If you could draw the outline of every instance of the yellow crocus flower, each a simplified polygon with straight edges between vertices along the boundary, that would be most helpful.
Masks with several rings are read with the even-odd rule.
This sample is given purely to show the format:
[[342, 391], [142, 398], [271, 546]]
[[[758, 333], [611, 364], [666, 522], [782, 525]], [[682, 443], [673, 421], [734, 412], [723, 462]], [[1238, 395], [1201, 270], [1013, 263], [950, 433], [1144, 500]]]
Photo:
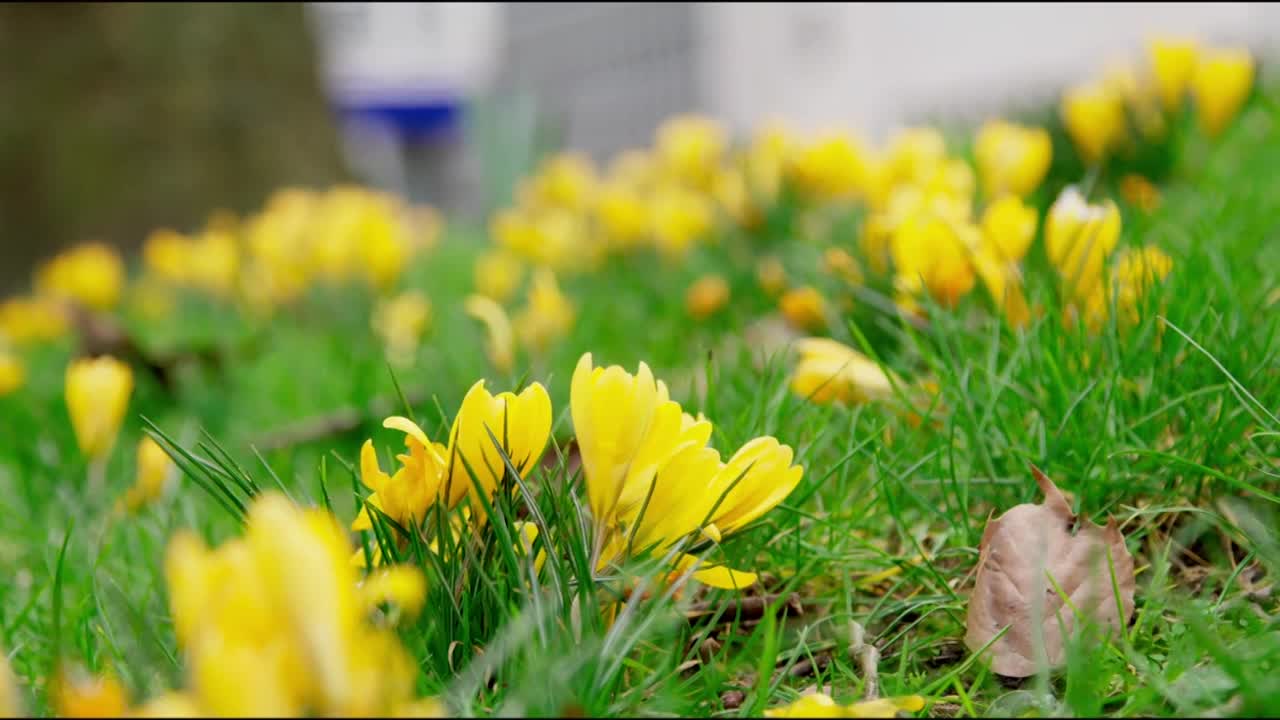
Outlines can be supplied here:
[[551, 343], [567, 335], [572, 328], [576, 317], [576, 310], [572, 302], [560, 289], [553, 272], [546, 268], [539, 268], [533, 275], [526, 305], [513, 317], [513, 325], [521, 344], [535, 352], [545, 352]]
[[1130, 173], [1121, 178], [1119, 188], [1121, 195], [1126, 202], [1146, 212], [1150, 213], [1160, 206], [1161, 194], [1158, 188], [1150, 181], [1141, 175]]
[[711, 481], [711, 496], [724, 497], [707, 524], [715, 527], [711, 534], [729, 535], [748, 525], [776, 506], [792, 492], [802, 478], [804, 468], [792, 465], [794, 454], [792, 449], [769, 436], [763, 436], [747, 441], [718, 471]]
[[126, 713], [129, 703], [126, 691], [113, 675], [89, 676], [81, 667], [70, 671], [64, 666], [60, 666], [53, 682], [51, 699], [57, 716], [67, 718], [119, 718]]
[[601, 226], [611, 245], [620, 248], [631, 248], [640, 245], [650, 230], [650, 216], [643, 196], [633, 184], [614, 180], [602, 186], [597, 196], [595, 212]]
[[108, 455], [115, 443], [133, 387], [133, 378], [130, 366], [108, 355], [96, 358], [75, 360], [67, 367], [65, 379], [65, 398], [77, 442], [83, 454], [89, 459], [100, 460]]
[[470, 295], [464, 301], [464, 310], [483, 324], [487, 333], [485, 348], [489, 360], [496, 370], [502, 373], [510, 373], [514, 364], [515, 345], [513, 329], [505, 310], [491, 299], [481, 295]]
[[0, 646], [0, 717], [7, 718], [22, 717], [22, 705], [20, 698], [19, 690], [8, 661], [6, 652]]
[[161, 446], [149, 436], [144, 436], [138, 443], [136, 457], [137, 466], [135, 483], [126, 493], [123, 499], [123, 508], [129, 511], [134, 511], [160, 498], [163, 493], [175, 467], [171, 459]]
[[673, 179], [699, 189], [709, 189], [713, 174], [727, 146], [727, 135], [723, 127], [711, 118], [694, 115], [681, 115], [666, 120], [656, 131], [655, 150], [662, 167]]
[[[669, 397], [665, 384], [656, 380], [642, 361], [635, 376], [618, 366], [594, 367], [590, 353], [581, 357], [571, 382], [571, 411], [588, 492], [588, 502], [595, 525], [600, 566], [627, 558], [630, 554], [654, 547], [660, 552], [695, 533], [716, 541], [748, 524], [781, 502], [794, 488], [804, 470], [791, 466], [792, 450], [769, 436], [749, 441], [728, 463], [721, 463], [717, 452], [706, 445], [712, 430], [709, 420], [691, 418]], [[754, 582], [754, 575], [710, 568], [698, 578], [728, 588], [741, 588]], [[672, 575], [697, 561], [686, 556], [679, 557]]]
[[713, 314], [725, 306], [729, 300], [730, 290], [728, 283], [720, 275], [709, 274], [701, 277], [691, 284], [686, 294], [686, 308], [690, 315], [697, 319], [703, 319]]
[[119, 302], [125, 280], [125, 266], [118, 253], [106, 244], [94, 242], [82, 244], [60, 254], [39, 268], [35, 277], [35, 286], [41, 294], [75, 301], [93, 309], [106, 310], [113, 308]]
[[1022, 286], [1022, 275], [1017, 265], [1002, 255], [993, 244], [989, 242], [974, 254], [972, 260], [975, 272], [982, 280], [996, 306], [1012, 327], [1017, 328], [1024, 327], [1031, 320], [1030, 312]]
[[710, 199], [705, 195], [672, 183], [662, 183], [655, 190], [651, 198], [651, 218], [654, 237], [658, 250], [668, 259], [682, 259], [694, 244], [706, 236], [713, 229], [714, 213]]
[[516, 254], [504, 247], [494, 247], [477, 256], [474, 267], [474, 281], [477, 292], [499, 303], [504, 303], [510, 300], [521, 282], [524, 271], [524, 266]]
[[374, 311], [371, 321], [372, 327], [382, 340], [390, 357], [398, 363], [406, 365], [410, 363], [419, 344], [431, 321], [431, 304], [425, 293], [418, 290], [406, 290], [393, 298], [380, 302]]
[[987, 121], [978, 131], [974, 147], [975, 160], [986, 195], [993, 198], [1009, 193], [1022, 197], [1031, 193], [1039, 186], [1048, 170], [1052, 154], [1051, 138], [1044, 128], [1027, 127], [999, 120]]
[[858, 702], [847, 705], [837, 704], [830, 696], [818, 693], [803, 696], [789, 704], [765, 710], [765, 717], [782, 718], [882, 718], [895, 717], [900, 711], [917, 712], [924, 708], [924, 698], [915, 695], [896, 698], [887, 698]]
[[34, 343], [57, 339], [65, 334], [69, 325], [67, 314], [59, 301], [53, 299], [32, 296], [9, 298], [0, 304], [0, 336], [4, 337], [16, 344]]
[[786, 271], [781, 261], [775, 256], [762, 257], [757, 263], [756, 270], [757, 282], [762, 290], [769, 296], [776, 296], [786, 288], [788, 283]]
[[812, 330], [825, 327], [827, 323], [825, 299], [816, 288], [807, 285], [787, 290], [779, 300], [779, 308], [786, 320], [794, 327], [804, 330]]
[[864, 278], [861, 267], [856, 259], [845, 249], [836, 247], [830, 247], [825, 250], [822, 257], [821, 265], [823, 272], [837, 277], [853, 286], [862, 285]]
[[1115, 295], [1115, 303], [1118, 311], [1124, 313], [1125, 320], [1134, 324], [1139, 320], [1138, 307], [1142, 298], [1152, 287], [1165, 279], [1173, 269], [1173, 261], [1166, 253], [1156, 246], [1145, 246], [1140, 248], [1122, 250], [1116, 254], [1111, 270], [1111, 286]]
[[608, 176], [611, 183], [617, 183], [643, 190], [649, 187], [655, 179], [657, 172], [657, 161], [651, 153], [645, 150], [629, 149], [617, 154], [609, 165]]
[[1255, 70], [1255, 63], [1250, 51], [1241, 48], [1207, 50], [1200, 58], [1191, 80], [1191, 85], [1201, 126], [1208, 135], [1217, 136], [1223, 131], [1236, 115], [1248, 97], [1253, 85]]
[[927, 212], [908, 218], [894, 233], [890, 248], [896, 274], [905, 278], [918, 278], [922, 285], [938, 303], [946, 307], [954, 307], [962, 297], [973, 288], [975, 277], [970, 258], [973, 251], [980, 243], [981, 232], [969, 222], [955, 222]]
[[933, 173], [946, 160], [946, 148], [945, 139], [938, 129], [930, 127], [915, 127], [898, 130], [891, 138], [885, 156], [887, 174], [892, 182], [918, 183]]
[[1174, 110], [1181, 106], [1195, 71], [1200, 51], [1198, 44], [1193, 38], [1153, 38], [1148, 44], [1147, 51], [1152, 73], [1161, 101], [1167, 110]]
[[589, 158], [579, 153], [566, 153], [554, 156], [543, 163], [533, 180], [533, 195], [537, 203], [561, 207], [573, 211], [582, 211], [586, 209], [595, 191], [596, 182], [596, 172]]
[[[414, 422], [402, 417], [391, 417], [384, 420], [384, 427], [404, 432], [408, 453], [396, 456], [402, 466], [391, 476], [381, 469], [372, 440], [366, 440], [360, 452], [361, 483], [374, 492], [365, 499], [365, 503], [376, 508], [404, 527], [412, 527], [426, 518], [426, 512], [437, 499], [449, 500], [443, 494], [448, 461], [448, 449], [442, 444], [430, 441], [422, 430]], [[355, 532], [372, 528], [368, 508], [362, 507], [351, 527]]]
[[861, 353], [837, 341], [828, 338], [810, 337], [797, 341], [794, 346], [798, 354], [798, 361], [791, 377], [790, 386], [794, 394], [820, 404], [838, 402], [851, 405], [885, 399], [893, 395], [893, 384], [888, 374], [876, 363]]
[[821, 200], [834, 201], [849, 201], [866, 193], [868, 184], [867, 151], [861, 139], [849, 134], [832, 132], [819, 135], [814, 140], [798, 149], [791, 157], [788, 172], [801, 190]]
[[1118, 242], [1121, 226], [1121, 216], [1118, 208], [1111, 199], [1100, 205], [1090, 205], [1076, 187], [1070, 186], [1061, 193], [1048, 212], [1045, 223], [1045, 246], [1050, 261], [1057, 269], [1073, 296], [1080, 299], [1086, 298], [1096, 290], [1100, 282], [1104, 263]]
[[11, 394], [19, 389], [25, 384], [26, 376], [25, 366], [17, 356], [0, 348], [0, 397]]
[[486, 390], [484, 380], [479, 380], [473, 385], [465, 396], [451, 427], [446, 458], [451, 470], [445, 486], [450, 506], [456, 505], [469, 491], [472, 498], [472, 509], [483, 519], [483, 505], [475, 499], [482, 490], [492, 499], [507, 471], [494, 442], [495, 437], [514, 467], [524, 477], [540, 461], [550, 436], [552, 417], [550, 400], [544, 385], [534, 382], [518, 394], [503, 391], [495, 396]]
[[1122, 97], [1110, 88], [1100, 83], [1076, 85], [1065, 93], [1062, 103], [1062, 118], [1068, 134], [1085, 160], [1090, 163], [1098, 163], [1125, 138], [1126, 122]]
[[747, 184], [750, 192], [761, 204], [767, 205], [772, 203], [778, 196], [785, 171], [795, 151], [796, 144], [791, 133], [778, 123], [768, 123], [754, 135], [747, 150], [745, 160], [745, 171]]
[[189, 259], [189, 240], [183, 235], [171, 229], [161, 228], [150, 233], [143, 244], [142, 252], [145, 268], [160, 278], [177, 283], [185, 282], [190, 266]]
[[1025, 256], [1034, 238], [1038, 220], [1036, 210], [1015, 196], [1006, 196], [989, 204], [985, 210], [981, 220], [984, 244], [994, 250], [996, 256], [1010, 262], [1020, 262]]
[[588, 504], [593, 518], [600, 527], [608, 526], [613, 520], [629, 467], [648, 432], [659, 404], [658, 385], [647, 364], [641, 362], [635, 376], [618, 366], [593, 367], [591, 355], [587, 352], [580, 360], [571, 379], [571, 412], [584, 474], [588, 479]]
[[374, 626], [368, 608], [389, 600], [408, 616], [422, 606], [424, 587], [415, 569], [405, 566], [375, 573], [361, 585], [350, 561], [351, 547], [345, 532], [327, 512], [299, 509], [277, 492], [267, 492], [255, 498], [249, 509], [245, 534], [211, 550], [192, 534], [182, 533], [170, 542], [165, 567], [175, 634], [187, 660], [187, 690], [163, 696], [142, 708], [156, 712], [156, 704], [207, 715], [299, 715], [305, 711], [325, 715], [391, 715], [413, 702], [414, 665], [392, 629]]

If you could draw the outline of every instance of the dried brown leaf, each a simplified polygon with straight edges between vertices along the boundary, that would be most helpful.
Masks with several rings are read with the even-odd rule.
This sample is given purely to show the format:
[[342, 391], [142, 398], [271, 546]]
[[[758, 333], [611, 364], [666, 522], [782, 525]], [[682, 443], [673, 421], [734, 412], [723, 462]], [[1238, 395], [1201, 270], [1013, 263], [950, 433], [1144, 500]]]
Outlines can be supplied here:
[[1020, 504], [988, 522], [981, 544], [975, 588], [970, 598], [965, 643], [975, 653], [1008, 627], [1008, 631], [987, 650], [994, 673], [1010, 677], [1026, 677], [1035, 673], [1040, 661], [1055, 669], [1065, 663], [1064, 645], [1084, 617], [1115, 629], [1126, 624], [1134, 611], [1134, 563], [1117, 526], [1110, 522], [1105, 528], [1086, 521], [1072, 534], [1075, 517], [1063, 493], [1036, 467], [1031, 470], [1045, 497], [1041, 504]]

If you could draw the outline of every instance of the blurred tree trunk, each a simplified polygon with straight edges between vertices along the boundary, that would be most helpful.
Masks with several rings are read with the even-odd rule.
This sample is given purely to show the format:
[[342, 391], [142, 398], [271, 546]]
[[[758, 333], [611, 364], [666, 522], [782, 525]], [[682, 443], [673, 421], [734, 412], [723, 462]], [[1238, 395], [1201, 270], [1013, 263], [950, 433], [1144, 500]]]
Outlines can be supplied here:
[[136, 247], [151, 229], [164, 225], [187, 230], [201, 225], [212, 209], [225, 208], [241, 214], [258, 207], [274, 188], [284, 185], [324, 185], [344, 178], [335, 125], [321, 87], [312, 32], [300, 4], [25, 4], [0, 4], [0, 230], [0, 287], [24, 287], [32, 263], [78, 241], [97, 238], [125, 247]]

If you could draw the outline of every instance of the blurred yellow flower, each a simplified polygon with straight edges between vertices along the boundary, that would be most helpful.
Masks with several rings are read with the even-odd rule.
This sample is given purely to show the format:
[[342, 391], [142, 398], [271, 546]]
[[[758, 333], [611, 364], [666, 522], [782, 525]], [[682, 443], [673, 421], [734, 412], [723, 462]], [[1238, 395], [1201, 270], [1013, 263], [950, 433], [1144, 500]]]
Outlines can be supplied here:
[[110, 673], [95, 677], [89, 675], [81, 668], [67, 669], [66, 665], [60, 665], [51, 686], [51, 703], [57, 716], [67, 718], [120, 718], [127, 712], [129, 703], [126, 691], [116, 678]]
[[19, 357], [0, 348], [0, 397], [10, 394], [18, 390], [25, 384], [26, 376], [25, 366]]
[[1209, 136], [1219, 135], [1230, 123], [1243, 105], [1252, 89], [1255, 71], [1254, 59], [1248, 50], [1243, 48], [1209, 49], [1200, 58], [1190, 81], [1201, 126]]
[[890, 248], [896, 274], [911, 283], [921, 282], [920, 289], [925, 290], [941, 305], [951, 308], [972, 289], [975, 279], [970, 257], [981, 241], [981, 231], [969, 222], [956, 222], [930, 213], [922, 213], [909, 218], [901, 224], [893, 236]]
[[514, 365], [515, 343], [513, 330], [506, 312], [502, 307], [491, 299], [481, 295], [470, 295], [464, 301], [464, 308], [467, 314], [478, 320], [484, 325], [487, 335], [485, 350], [491, 364], [501, 373], [510, 373]]
[[694, 243], [706, 237], [713, 227], [713, 208], [708, 196], [671, 183], [662, 183], [655, 191], [651, 199], [651, 215], [655, 240], [659, 251], [667, 258], [680, 259], [688, 252]]
[[133, 388], [133, 378], [130, 366], [108, 355], [96, 358], [75, 360], [67, 367], [65, 381], [65, 397], [74, 432], [81, 451], [89, 459], [98, 460], [108, 455], [115, 443]]
[[657, 173], [657, 161], [649, 151], [637, 149], [631, 149], [622, 152], [615, 156], [609, 166], [608, 175], [610, 182], [632, 187], [642, 191], [648, 188], [655, 180]]
[[1152, 212], [1160, 205], [1161, 197], [1159, 189], [1147, 179], [1141, 175], [1130, 173], [1121, 178], [1119, 188], [1121, 195], [1126, 202], [1148, 213]]
[[1008, 193], [1022, 197], [1034, 191], [1044, 179], [1051, 161], [1052, 147], [1049, 133], [1042, 128], [1027, 127], [999, 120], [987, 121], [978, 131], [974, 147], [975, 160], [986, 195], [992, 199]]
[[7, 718], [21, 717], [23, 713], [22, 705], [18, 688], [3, 647], [0, 647], [0, 717]]
[[379, 302], [371, 319], [371, 325], [382, 341], [389, 357], [395, 362], [405, 365], [410, 363], [431, 321], [431, 304], [424, 292], [413, 289], [407, 290], [392, 298]]
[[989, 204], [983, 214], [981, 222], [984, 243], [992, 248], [998, 257], [1010, 262], [1020, 262], [1025, 256], [1034, 238], [1038, 219], [1034, 208], [1026, 204], [1016, 196], [1006, 196]]
[[[257, 495], [249, 509], [245, 534], [211, 550], [189, 532], [176, 535], [169, 545], [165, 567], [175, 634], [187, 660], [187, 690], [167, 697], [169, 707], [198, 708], [201, 715], [299, 715], [305, 712], [327, 715], [390, 715], [412, 702], [417, 668], [392, 629], [374, 626], [367, 609], [381, 601], [395, 600], [405, 616], [421, 606], [424, 586], [401, 577], [381, 582], [377, 574], [361, 585], [349, 559], [352, 550], [346, 534], [328, 513], [315, 509], [300, 509], [276, 492]], [[399, 577], [418, 572], [407, 566], [392, 569]]]
[[756, 278], [761, 289], [769, 296], [776, 296], [786, 288], [788, 282], [785, 268], [779, 259], [774, 256], [765, 256], [758, 261], [756, 267]]
[[1155, 84], [1162, 102], [1166, 110], [1174, 110], [1181, 106], [1195, 71], [1200, 51], [1197, 41], [1190, 38], [1161, 37], [1152, 39], [1147, 46], [1148, 57]]
[[566, 336], [572, 328], [576, 317], [576, 310], [571, 300], [561, 292], [554, 273], [547, 268], [539, 268], [533, 275], [526, 305], [513, 317], [513, 326], [521, 344], [535, 352], [544, 353], [552, 343]]
[[790, 132], [778, 123], [767, 123], [753, 137], [745, 155], [745, 176], [749, 193], [762, 205], [767, 206], [775, 201], [781, 189], [781, 184], [789, 162], [795, 150], [796, 144]]
[[602, 186], [597, 196], [596, 214], [601, 226], [611, 245], [620, 248], [631, 248], [640, 245], [651, 230], [649, 212], [643, 196], [633, 184], [616, 181], [610, 181]]
[[721, 275], [709, 274], [699, 278], [689, 286], [686, 295], [686, 307], [690, 315], [697, 319], [703, 319], [715, 313], [726, 305], [730, 296], [730, 289], [728, 284]]
[[561, 207], [568, 210], [580, 212], [586, 210], [592, 199], [596, 184], [596, 172], [589, 158], [584, 155], [576, 153], [564, 153], [552, 157], [544, 162], [533, 179], [533, 194], [537, 203]]
[[847, 705], [838, 705], [829, 695], [815, 693], [804, 696], [789, 704], [765, 710], [765, 717], [788, 718], [894, 718], [901, 711], [918, 712], [924, 708], [924, 698], [915, 695], [896, 698], [887, 698], [858, 702]]
[[1125, 138], [1126, 121], [1122, 96], [1101, 83], [1075, 85], [1064, 94], [1062, 106], [1062, 118], [1068, 134], [1087, 163], [1098, 163]]
[[1115, 295], [1115, 303], [1118, 311], [1123, 313], [1126, 320], [1135, 324], [1139, 318], [1138, 310], [1143, 296], [1155, 285], [1163, 281], [1173, 269], [1173, 261], [1166, 253], [1156, 246], [1145, 246], [1138, 248], [1127, 248], [1116, 253], [1111, 269], [1111, 286]]
[[825, 327], [827, 323], [826, 312], [826, 303], [820, 292], [812, 286], [801, 286], [786, 291], [779, 300], [779, 307], [783, 315], [792, 326], [804, 330], [813, 330]]
[[110, 246], [97, 242], [81, 244], [58, 255], [38, 269], [35, 276], [35, 287], [40, 294], [75, 301], [93, 309], [106, 310], [113, 308], [119, 301], [125, 280], [125, 266], [118, 253]]
[[891, 382], [890, 377], [878, 364], [852, 348], [829, 338], [809, 337], [795, 342], [798, 360], [790, 381], [791, 390], [799, 396], [820, 404], [838, 402], [851, 405], [885, 399], [893, 395], [893, 382], [903, 383], [895, 377]]
[[174, 465], [171, 459], [159, 444], [149, 436], [144, 436], [138, 443], [136, 455], [136, 478], [134, 484], [126, 493], [122, 500], [123, 508], [131, 512], [153, 502], [161, 497], [172, 475]]
[[1045, 223], [1045, 245], [1048, 257], [1064, 280], [1070, 294], [1079, 299], [1087, 298], [1097, 290], [1105, 261], [1117, 244], [1121, 228], [1121, 216], [1118, 208], [1111, 199], [1100, 205], [1090, 205], [1076, 187], [1070, 186], [1061, 193], [1048, 212]]
[[524, 266], [517, 255], [504, 247], [493, 247], [480, 254], [475, 261], [474, 272], [474, 280], [477, 292], [501, 304], [509, 301], [521, 282], [524, 270]]
[[673, 178], [692, 187], [704, 190], [709, 190], [713, 174], [727, 146], [727, 135], [723, 127], [711, 118], [694, 115], [680, 115], [667, 120], [656, 130], [655, 151], [664, 170]]
[[890, 140], [886, 155], [886, 168], [892, 183], [919, 183], [935, 172], [946, 160], [946, 148], [945, 139], [938, 129], [930, 127], [903, 128], [895, 133]]
[[975, 272], [982, 280], [996, 306], [1012, 328], [1024, 328], [1031, 318], [1030, 310], [1022, 286], [1022, 276], [1017, 264], [1002, 255], [989, 241], [973, 255], [972, 259]]
[[837, 133], [827, 133], [818, 136], [798, 149], [790, 158], [788, 173], [801, 190], [821, 200], [849, 201], [856, 198], [867, 191], [868, 172], [867, 167], [867, 150], [859, 139], [849, 134]]
[[862, 285], [864, 278], [861, 267], [856, 259], [847, 251], [842, 248], [834, 247], [828, 247], [823, 254], [821, 264], [822, 271], [841, 279], [850, 285], [855, 286]]
[[49, 298], [32, 296], [8, 298], [0, 306], [0, 335], [17, 344], [33, 343], [57, 339], [66, 333], [69, 324], [67, 315], [59, 301]]

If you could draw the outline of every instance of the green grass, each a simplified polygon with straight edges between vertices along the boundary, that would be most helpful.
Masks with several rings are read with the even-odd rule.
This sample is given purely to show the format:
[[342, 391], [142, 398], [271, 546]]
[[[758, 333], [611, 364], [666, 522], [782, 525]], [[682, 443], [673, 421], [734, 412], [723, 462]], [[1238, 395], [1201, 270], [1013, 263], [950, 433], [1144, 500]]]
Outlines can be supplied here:
[[[796, 448], [806, 476], [787, 502], [722, 546], [733, 566], [759, 571], [779, 613], [750, 616], [726, 591], [678, 601], [708, 603], [713, 615], [686, 621], [674, 598], [631, 602], [608, 628], [584, 548], [580, 477], [562, 457], [532, 474], [526, 490], [494, 511], [540, 522], [553, 542], [546, 569], [532, 578], [504, 523], [490, 523], [482, 539], [440, 561], [415, 544], [402, 557], [423, 566], [429, 581], [428, 609], [402, 636], [421, 667], [420, 691], [445, 693], [455, 712], [512, 715], [754, 715], [818, 684], [840, 700], [860, 699], [868, 681], [859, 660], [863, 640], [877, 649], [881, 695], [922, 694], [931, 716], [1045, 714], [1145, 716], [1280, 713], [1280, 623], [1275, 592], [1265, 591], [1280, 571], [1278, 315], [1269, 296], [1280, 284], [1280, 93], [1261, 93], [1222, 140], [1211, 144], [1185, 128], [1168, 144], [1162, 206], [1149, 216], [1126, 206], [1122, 246], [1156, 243], [1175, 259], [1174, 272], [1146, 302], [1139, 325], [1091, 333], [1059, 323], [1058, 299], [1039, 239], [1027, 263], [1029, 300], [1047, 311], [1025, 331], [1012, 332], [994, 317], [980, 289], [920, 330], [861, 302], [831, 335], [867, 349], [905, 377], [936, 378], [941, 394], [918, 427], [880, 406], [824, 407], [807, 403], [786, 389], [787, 359], [731, 342], [772, 305], [754, 286], [752, 259], [733, 236], [676, 267], [645, 256], [615, 259], [602, 273], [562, 281], [581, 313], [572, 333], [545, 358], [520, 357], [515, 374], [549, 386], [558, 445], [572, 438], [567, 380], [581, 352], [594, 352], [597, 364], [649, 362], [690, 412], [702, 411], [716, 423], [712, 443], [726, 455], [755, 435], [772, 434]], [[128, 323], [149, 350], [210, 343], [223, 349], [223, 367], [183, 366], [172, 392], [142, 373], [101, 493], [87, 488], [60, 392], [69, 345], [30, 355], [30, 385], [0, 404], [0, 638], [26, 691], [27, 709], [47, 714], [46, 684], [59, 653], [97, 670], [111, 666], [139, 700], [183, 682], [168, 611], [161, 561], [168, 536], [186, 526], [215, 541], [238, 533], [237, 519], [190, 477], [160, 503], [130, 517], [112, 514], [113, 501], [133, 481], [133, 448], [148, 418], [182, 447], [209, 460], [221, 446], [257, 487], [283, 485], [298, 502], [329, 505], [347, 523], [357, 511], [351, 467], [366, 436], [387, 452], [398, 438], [379, 427], [383, 415], [400, 412], [397, 389], [368, 327], [369, 300], [350, 293], [320, 291], [260, 329], [229, 320], [197, 301], [168, 323]], [[1118, 520], [1139, 568], [1135, 618], [1120, 638], [1081, 638], [1058, 674], [1004, 683], [962, 649], [967, 598], [985, 521], [1016, 503], [1039, 501], [1029, 465], [1044, 468], [1086, 518]], [[438, 249], [411, 270], [403, 285], [426, 289], [435, 306], [433, 330], [414, 367], [395, 374], [429, 435], [441, 439], [464, 391], [480, 376], [503, 390], [516, 384], [487, 370], [478, 326], [461, 312], [477, 233], [454, 227]], [[257, 455], [252, 450], [298, 420], [346, 407], [367, 408], [382, 400], [357, 428]], [[735, 296], [727, 312], [696, 324], [683, 311], [684, 287], [713, 268], [727, 275]], [[813, 264], [821, 249], [790, 240], [789, 219], [781, 216], [767, 235], [797, 278], [822, 283]], [[1079, 170], [1063, 162], [1036, 198], [1042, 209]]]

